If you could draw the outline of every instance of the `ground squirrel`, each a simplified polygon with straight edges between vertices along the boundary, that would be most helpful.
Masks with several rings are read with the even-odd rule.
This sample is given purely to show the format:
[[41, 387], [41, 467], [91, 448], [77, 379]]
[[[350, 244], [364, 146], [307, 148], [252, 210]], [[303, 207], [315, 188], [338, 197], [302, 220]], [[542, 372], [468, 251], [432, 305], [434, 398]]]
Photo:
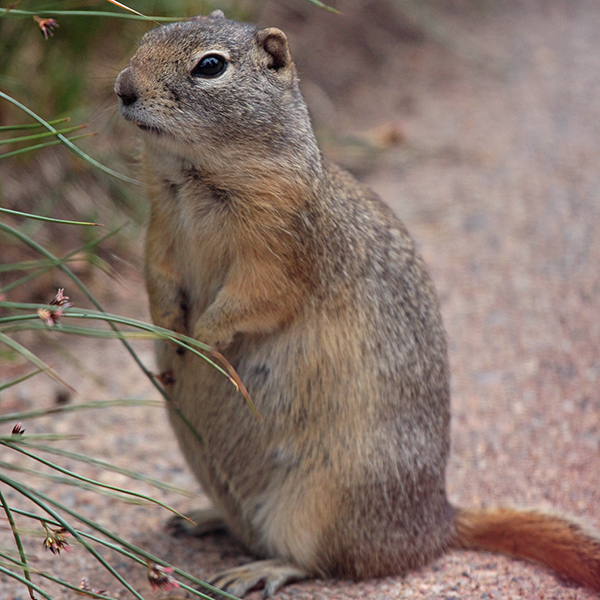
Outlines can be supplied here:
[[465, 509], [452, 506], [446, 498], [445, 474], [449, 448], [449, 381], [446, 341], [434, 288], [404, 226], [374, 193], [320, 155], [285, 36], [280, 30], [228, 21], [218, 10], [211, 15], [161, 27], [149, 32], [115, 85], [123, 116], [145, 132], [143, 167], [152, 200], [146, 245], [146, 276], [153, 322], [219, 348], [241, 376], [261, 415], [261, 421], [246, 411], [232, 383], [197, 357], [164, 344], [158, 346], [159, 368], [172, 374], [166, 390], [185, 419], [172, 412], [171, 420], [184, 454], [215, 507], [192, 514], [197, 535], [226, 527], [260, 560], [219, 574], [213, 583], [239, 596], [264, 583], [267, 596], [289, 581], [316, 576], [363, 578], [405, 573], [453, 547], [501, 551], [540, 562], [585, 585], [600, 590], [600, 539], [572, 522], [544, 513], [506, 509]]

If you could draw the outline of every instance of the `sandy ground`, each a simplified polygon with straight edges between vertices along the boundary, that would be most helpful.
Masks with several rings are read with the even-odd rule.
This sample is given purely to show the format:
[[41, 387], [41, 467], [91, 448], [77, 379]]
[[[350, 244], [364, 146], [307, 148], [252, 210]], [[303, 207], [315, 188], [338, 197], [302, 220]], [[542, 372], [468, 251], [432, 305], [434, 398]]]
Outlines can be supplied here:
[[[335, 101], [330, 100], [327, 84], [308, 76], [308, 97], [318, 104], [317, 119], [326, 120], [327, 111], [343, 106], [339, 121], [350, 130], [395, 121], [405, 133], [406, 142], [382, 155], [364, 178], [395, 208], [419, 244], [438, 288], [449, 338], [453, 378], [453, 451], [448, 476], [449, 495], [455, 504], [535, 506], [570, 514], [600, 529], [600, 136], [600, 11], [595, 0], [500, 2], [469, 10], [448, 9], [442, 14], [445, 33], [461, 32], [455, 42], [431, 36], [404, 41], [384, 57], [380, 70], [357, 77], [368, 61], [348, 64], [355, 84], [350, 94], [340, 73]], [[483, 600], [505, 598], [580, 600], [595, 597], [539, 567], [496, 555], [455, 551], [416, 573], [355, 584], [344, 581], [308, 582], [287, 587], [280, 595], [281, 599], [402, 598]], [[53, 417], [26, 423], [28, 432], [84, 433], [82, 440], [64, 445], [200, 492], [184, 465], [162, 409], [128, 408]], [[139, 546], [203, 577], [247, 560], [233, 541], [221, 536], [183, 542], [162, 532], [167, 515], [161, 509], [120, 504], [110, 498], [40, 483], [63, 503], [113, 528]], [[94, 366], [95, 378], [90, 378], [52, 352], [52, 362], [85, 399], [158, 396], [114, 342], [71, 340], [68, 348], [82, 363]], [[40, 568], [48, 568], [77, 584], [82, 576], [118, 597], [130, 597], [80, 549], [53, 559], [41, 550], [41, 538], [33, 538], [28, 548]], [[124, 287], [106, 286], [105, 303], [112, 310], [140, 318], [146, 315], [139, 271], [129, 269]], [[55, 385], [40, 379], [27, 382], [1, 399], [1, 412], [52, 405]], [[151, 598], [144, 571], [108, 553], [112, 564]], [[191, 499], [160, 491], [157, 496], [183, 511], [208, 501], [202, 496]], [[27, 592], [0, 576], [0, 599], [26, 599]], [[119, 485], [126, 479], [85, 465], [79, 472]], [[318, 49], [300, 48], [299, 68], [309, 71], [310, 61], [317, 61]], [[0, 547], [10, 546], [10, 535], [0, 523]], [[385, 21], [368, 31], [385, 40]], [[151, 346], [140, 345], [142, 358], [152, 364]], [[301, 44], [301, 26], [290, 34], [293, 44]], [[149, 487], [134, 482], [133, 489], [147, 492]]]

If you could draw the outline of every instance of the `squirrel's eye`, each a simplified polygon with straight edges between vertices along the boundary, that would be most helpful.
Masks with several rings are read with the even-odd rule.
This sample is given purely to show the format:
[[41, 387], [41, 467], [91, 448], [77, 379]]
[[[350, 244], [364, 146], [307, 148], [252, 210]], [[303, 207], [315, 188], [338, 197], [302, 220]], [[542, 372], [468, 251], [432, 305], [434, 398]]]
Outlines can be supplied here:
[[211, 78], [221, 75], [225, 70], [227, 63], [223, 57], [215, 54], [211, 54], [203, 57], [192, 70], [191, 74], [198, 77]]

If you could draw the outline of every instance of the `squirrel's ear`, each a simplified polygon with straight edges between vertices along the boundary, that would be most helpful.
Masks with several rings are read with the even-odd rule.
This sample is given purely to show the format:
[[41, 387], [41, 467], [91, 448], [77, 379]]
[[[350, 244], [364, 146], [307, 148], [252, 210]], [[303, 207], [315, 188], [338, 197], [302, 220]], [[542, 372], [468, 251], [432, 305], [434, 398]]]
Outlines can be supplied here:
[[269, 56], [268, 68], [277, 71], [288, 66], [293, 62], [291, 56], [286, 35], [281, 30], [271, 27], [259, 31], [257, 35], [257, 40], [258, 44]]

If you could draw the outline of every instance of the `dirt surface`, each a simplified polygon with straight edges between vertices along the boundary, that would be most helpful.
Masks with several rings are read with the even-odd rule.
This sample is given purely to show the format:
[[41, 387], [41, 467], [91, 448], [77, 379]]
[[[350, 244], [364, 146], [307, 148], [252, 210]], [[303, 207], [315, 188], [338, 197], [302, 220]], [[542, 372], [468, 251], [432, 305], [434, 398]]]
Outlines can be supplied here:
[[[374, 150], [376, 157], [361, 174], [403, 218], [420, 247], [438, 288], [449, 338], [453, 380], [453, 450], [448, 476], [449, 495], [455, 504], [534, 506], [570, 514], [600, 530], [600, 35], [600, 11], [595, 0], [535, 0], [467, 6], [455, 3], [437, 11], [427, 33], [414, 26], [419, 14], [404, 15], [402, 40], [391, 16], [357, 8], [337, 26], [317, 14], [307, 21], [284, 4], [268, 23], [288, 26], [318, 126], [335, 118], [335, 125], [354, 132], [378, 125], [401, 130], [404, 142], [385, 152]], [[315, 581], [292, 585], [279, 594], [282, 599], [372, 598], [477, 599], [521, 598], [584, 599], [595, 597], [539, 567], [496, 555], [454, 551], [417, 573], [365, 582]], [[182, 461], [162, 408], [129, 408], [65, 415], [26, 423], [29, 432], [84, 433], [83, 439], [64, 445], [201, 493]], [[248, 560], [234, 542], [224, 536], [183, 542], [162, 532], [167, 513], [157, 508], [119, 504], [113, 499], [43, 482], [39, 485], [68, 506], [111, 527], [137, 545], [203, 577]], [[68, 349], [81, 363], [95, 367], [92, 379], [54, 353], [45, 354], [85, 400], [158, 396], [116, 343], [74, 339]], [[118, 597], [131, 597], [79, 548], [55, 558], [41, 550], [41, 538], [33, 538], [29, 548], [39, 568], [48, 568], [77, 584], [82, 576]], [[129, 268], [122, 288], [106, 283], [105, 304], [113, 311], [137, 317], [147, 316], [139, 270]], [[39, 379], [28, 381], [2, 397], [1, 412], [53, 404], [53, 385]], [[151, 598], [143, 570], [107, 553], [114, 566]], [[208, 502], [202, 495], [192, 499], [161, 491], [156, 495], [183, 511]], [[26, 599], [28, 592], [0, 576], [0, 599]], [[79, 472], [118, 485], [127, 483], [123, 477], [84, 465]], [[355, 44], [347, 39], [353, 28], [368, 30]], [[140, 345], [142, 359], [152, 365], [151, 345]], [[0, 547], [11, 545], [10, 534], [1, 526]], [[134, 483], [133, 490], [148, 491], [147, 485]], [[310, 44], [304, 40], [308, 29], [315, 32]], [[318, 76], [319, 57], [327, 75]], [[381, 45], [396, 43], [382, 56]], [[336, 34], [347, 46], [335, 46]], [[335, 56], [323, 49], [334, 44]], [[329, 26], [327, 38], [318, 34]]]

